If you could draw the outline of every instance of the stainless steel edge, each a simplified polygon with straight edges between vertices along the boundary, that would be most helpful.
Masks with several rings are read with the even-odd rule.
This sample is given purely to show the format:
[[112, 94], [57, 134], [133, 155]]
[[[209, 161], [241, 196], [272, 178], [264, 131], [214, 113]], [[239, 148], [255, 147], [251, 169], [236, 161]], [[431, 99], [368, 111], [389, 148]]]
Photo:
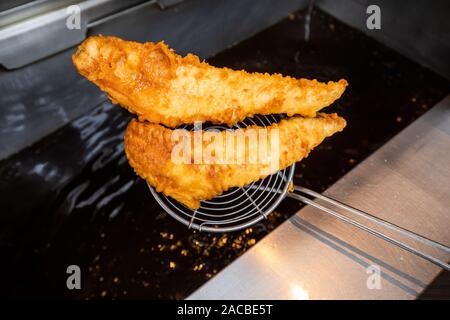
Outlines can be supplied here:
[[[76, 2], [67, 2], [65, 6], [54, 9], [0, 28], [0, 64], [9, 69], [16, 69], [63, 50], [71, 47], [79, 43], [85, 38], [87, 30], [89, 24], [96, 20], [142, 2], [142, 0], [116, 1], [117, 0], [87, 0]], [[67, 22], [71, 15], [76, 13], [68, 10], [70, 5], [76, 5], [79, 10], [80, 24], [74, 28], [67, 26]], [[157, 2], [151, 1], [152, 5]]]
[[[442, 269], [420, 258], [363, 231], [355, 228], [313, 207], [306, 206], [247, 252], [192, 294], [187, 299], [416, 299]], [[333, 185], [324, 193], [343, 202], [446, 245], [450, 244], [450, 134], [450, 96], [448, 96]], [[449, 262], [450, 254], [428, 248], [416, 242], [408, 242], [439, 257]]]

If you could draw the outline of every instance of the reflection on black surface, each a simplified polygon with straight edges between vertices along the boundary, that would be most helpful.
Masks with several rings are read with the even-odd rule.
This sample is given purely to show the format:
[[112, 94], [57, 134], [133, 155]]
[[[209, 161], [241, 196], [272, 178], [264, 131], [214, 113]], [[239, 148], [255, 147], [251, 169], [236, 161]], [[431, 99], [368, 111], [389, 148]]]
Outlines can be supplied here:
[[[123, 133], [131, 115], [107, 102], [15, 156], [0, 162], [0, 188], [2, 195], [0, 202], [0, 247], [2, 259], [3, 294], [24, 297], [115, 298], [184, 298], [300, 208], [297, 202], [286, 199], [269, 219], [241, 232], [219, 235], [192, 232], [166, 215], [151, 196], [144, 181], [136, 177], [126, 160], [123, 150]], [[434, 104], [445, 96], [449, 88], [448, 82], [324, 14], [315, 10], [313, 14], [310, 42], [303, 43], [303, 26], [301, 14], [291, 15], [288, 19], [210, 60], [213, 65], [264, 72], [276, 72], [297, 77], [317, 78], [322, 81], [346, 78], [351, 85], [342, 98], [327, 112], [336, 112], [348, 119], [348, 127], [321, 145], [304, 161], [297, 166], [296, 183], [322, 191]], [[66, 266], [78, 264], [82, 271], [82, 291], [66, 290]]]

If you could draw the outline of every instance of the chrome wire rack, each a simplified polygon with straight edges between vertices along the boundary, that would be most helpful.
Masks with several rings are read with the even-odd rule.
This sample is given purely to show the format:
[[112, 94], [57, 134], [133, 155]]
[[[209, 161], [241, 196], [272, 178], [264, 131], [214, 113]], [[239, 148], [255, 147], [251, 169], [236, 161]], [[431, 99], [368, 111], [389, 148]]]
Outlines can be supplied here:
[[[195, 230], [211, 232], [231, 232], [246, 228], [266, 218], [278, 205], [286, 197], [290, 197], [321, 210], [340, 220], [382, 239], [445, 269], [450, 271], [450, 265], [438, 258], [390, 236], [352, 218], [348, 215], [356, 216], [385, 229], [444, 252], [450, 253], [449, 247], [376, 217], [368, 213], [306, 188], [298, 186], [293, 186], [293, 192], [290, 192], [296, 165], [292, 166], [242, 188], [233, 188], [211, 200], [203, 201], [199, 209], [193, 210], [183, 205], [171, 198], [157, 192], [149, 185], [150, 190], [157, 201], [166, 212], [178, 221]], [[256, 116], [234, 126], [234, 128], [243, 128], [250, 125], [267, 126], [280, 120], [283, 116]], [[207, 128], [220, 129], [229, 129], [222, 126], [211, 126]], [[338, 211], [346, 211], [345, 215]]]
[[[180, 222], [191, 228], [201, 231], [216, 232], [229, 232], [246, 228], [258, 222], [267, 217], [278, 205], [285, 197], [294, 173], [295, 165], [292, 166], [258, 181], [252, 183], [242, 188], [233, 188], [218, 196], [211, 200], [203, 201], [199, 209], [193, 210], [181, 204], [175, 200], [160, 193], [158, 193], [149, 185], [150, 190], [157, 201], [167, 213]], [[255, 125], [262, 127], [268, 126], [281, 120], [284, 117], [280, 115], [272, 115], [270, 116], [257, 116], [248, 119], [233, 126], [234, 129]], [[206, 130], [211, 129], [229, 129], [228, 127], [217, 125], [212, 126], [208, 126]], [[194, 128], [185, 126], [184, 128], [194, 130]]]
[[166, 212], [178, 221], [186, 225], [190, 228], [201, 231], [216, 232], [231, 232], [246, 228], [255, 224], [268, 216], [286, 196], [289, 185], [287, 182], [291, 181], [294, 171], [294, 166], [291, 167], [270, 176], [257, 182], [251, 184], [243, 188], [234, 188], [229, 190], [225, 193], [211, 200], [203, 201], [200, 208], [196, 210], [191, 209], [170, 198], [158, 193], [150, 186], [149, 187], [157, 201]]

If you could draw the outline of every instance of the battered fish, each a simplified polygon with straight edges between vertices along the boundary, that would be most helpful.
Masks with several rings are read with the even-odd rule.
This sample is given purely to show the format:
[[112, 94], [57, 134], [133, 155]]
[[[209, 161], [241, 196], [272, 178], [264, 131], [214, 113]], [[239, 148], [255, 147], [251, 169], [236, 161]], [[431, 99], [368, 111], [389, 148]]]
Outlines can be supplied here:
[[197, 56], [190, 54], [184, 57], [178, 55], [164, 43], [139, 43], [108, 36], [91, 36], [82, 43], [72, 58], [74, 64], [80, 73], [107, 93], [112, 101], [121, 105], [139, 116], [139, 119], [172, 127], [196, 121], [209, 121], [213, 123], [232, 125], [256, 114], [264, 114], [285, 113], [289, 116], [297, 114], [314, 118], [316, 112], [332, 103], [341, 96], [348, 83], [343, 79], [336, 82], [321, 83], [316, 80], [298, 79], [278, 74], [249, 73], [245, 71], [237, 71], [226, 68], [217, 68], [199, 60]]
[[[129, 162], [137, 174], [148, 181], [157, 191], [173, 198], [190, 208], [195, 209], [199, 207], [202, 200], [210, 199], [233, 187], [242, 187], [254, 181], [261, 179], [298, 161], [308, 156], [309, 152], [326, 138], [343, 129], [346, 124], [345, 120], [335, 114], [319, 114], [314, 118], [293, 117], [268, 127], [267, 136], [269, 140], [278, 137], [275, 148], [279, 148], [277, 166], [271, 166], [275, 150], [271, 149], [256, 163], [239, 163], [235, 164], [203, 163], [197, 164], [174, 161], [174, 150], [180, 143], [174, 140], [174, 131], [157, 124], [132, 120], [128, 126], [125, 135], [125, 151]], [[250, 143], [248, 139], [239, 140], [235, 139], [235, 150], [243, 146], [248, 157]], [[201, 151], [206, 161], [211, 154], [207, 153], [208, 147], [216, 138], [207, 141], [201, 140]], [[246, 134], [251, 130], [261, 128], [256, 126], [233, 131], [233, 135]], [[191, 132], [184, 132], [191, 142], [195, 140], [195, 134]], [[226, 140], [226, 130], [218, 133], [222, 141]], [[272, 135], [275, 129], [278, 135]], [[192, 146], [190, 141], [187, 146]], [[188, 160], [194, 160], [190, 156]], [[273, 146], [269, 141], [268, 145]]]

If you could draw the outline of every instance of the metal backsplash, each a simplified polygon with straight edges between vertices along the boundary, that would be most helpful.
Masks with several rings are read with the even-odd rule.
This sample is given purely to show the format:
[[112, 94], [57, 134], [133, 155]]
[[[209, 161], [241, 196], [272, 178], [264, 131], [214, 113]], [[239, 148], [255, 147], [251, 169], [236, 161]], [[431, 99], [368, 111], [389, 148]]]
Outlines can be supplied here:
[[[370, 0], [321, 0], [317, 2], [319, 8], [351, 26], [361, 30], [367, 34], [411, 59], [428, 67], [440, 75], [450, 79], [450, 0], [437, 0], [433, 1], [421, 0], [403, 1], [381, 0], [374, 1]], [[379, 5], [381, 13], [381, 29], [369, 30], [365, 24], [368, 16], [366, 12], [368, 5]]]

